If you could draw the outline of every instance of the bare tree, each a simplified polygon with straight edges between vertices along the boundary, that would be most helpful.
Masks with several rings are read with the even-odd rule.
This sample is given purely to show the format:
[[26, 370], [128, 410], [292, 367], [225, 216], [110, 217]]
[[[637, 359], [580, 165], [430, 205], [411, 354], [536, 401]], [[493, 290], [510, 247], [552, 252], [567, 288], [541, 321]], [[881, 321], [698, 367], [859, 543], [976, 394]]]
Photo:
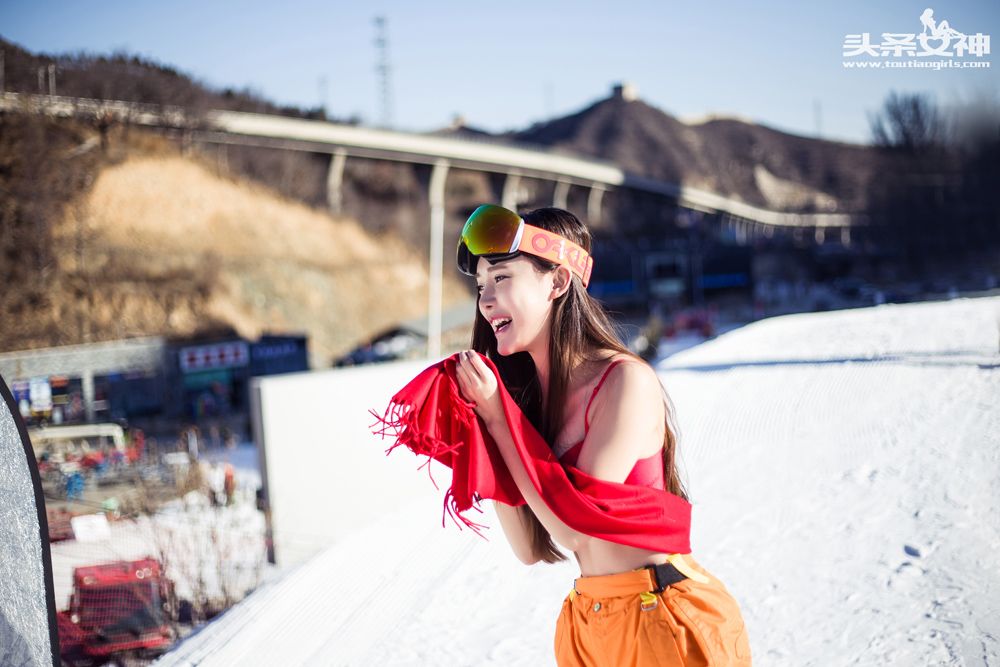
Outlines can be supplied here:
[[868, 114], [873, 144], [880, 147], [900, 149], [905, 152], [915, 153], [940, 147], [946, 142], [945, 124], [943, 116], [931, 98], [923, 94], [898, 94], [892, 90], [884, 103], [881, 110], [873, 114]]
[[957, 272], [974, 269], [974, 257], [989, 257], [1000, 244], [1000, 227], [997, 223], [1000, 204], [995, 186], [1000, 160], [1000, 107], [989, 94], [970, 101], [952, 100], [949, 107], [939, 108], [928, 95], [891, 92], [880, 111], [869, 116], [873, 143], [882, 162], [879, 174], [869, 185], [870, 213], [875, 224], [872, 229], [882, 250], [901, 266], [909, 267], [911, 275], [923, 278], [950, 262]]

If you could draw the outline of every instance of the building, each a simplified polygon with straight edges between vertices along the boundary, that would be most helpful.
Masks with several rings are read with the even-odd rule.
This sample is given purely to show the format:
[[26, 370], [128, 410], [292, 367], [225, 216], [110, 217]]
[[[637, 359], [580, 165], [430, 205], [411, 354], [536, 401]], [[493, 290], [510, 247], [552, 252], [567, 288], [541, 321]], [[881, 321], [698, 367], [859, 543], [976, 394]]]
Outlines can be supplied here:
[[248, 412], [248, 384], [251, 377], [308, 370], [307, 339], [302, 335], [266, 335], [255, 341], [246, 341], [232, 332], [195, 338], [175, 339], [150, 337], [0, 353], [0, 373], [8, 383], [21, 415], [28, 425], [44, 423], [65, 424], [122, 420], [155, 428], [156, 424], [217, 418], [244, 421]]

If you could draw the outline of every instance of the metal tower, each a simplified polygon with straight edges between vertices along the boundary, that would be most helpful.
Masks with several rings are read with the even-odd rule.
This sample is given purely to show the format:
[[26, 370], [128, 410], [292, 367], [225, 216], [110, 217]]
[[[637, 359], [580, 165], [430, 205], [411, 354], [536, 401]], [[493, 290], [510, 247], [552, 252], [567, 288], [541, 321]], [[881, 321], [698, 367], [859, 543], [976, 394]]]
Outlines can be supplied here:
[[383, 16], [379, 16], [374, 19], [376, 34], [374, 42], [377, 50], [377, 56], [376, 71], [379, 76], [379, 86], [381, 113], [381, 127], [390, 128], [392, 124], [392, 108], [390, 78], [391, 69], [388, 56], [388, 38], [386, 32], [387, 19]]

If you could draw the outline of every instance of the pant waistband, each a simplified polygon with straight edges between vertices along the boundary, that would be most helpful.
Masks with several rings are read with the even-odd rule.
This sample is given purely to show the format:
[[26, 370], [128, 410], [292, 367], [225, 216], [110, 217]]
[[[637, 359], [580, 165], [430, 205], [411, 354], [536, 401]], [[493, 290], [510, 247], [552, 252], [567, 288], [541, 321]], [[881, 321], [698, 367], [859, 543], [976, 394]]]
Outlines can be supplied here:
[[708, 584], [708, 579], [685, 562], [682, 554], [670, 554], [666, 563], [658, 567], [659, 573], [655, 572], [653, 567], [644, 567], [629, 571], [613, 574], [577, 578], [574, 582], [574, 589], [577, 593], [597, 598], [629, 595], [647, 592], [658, 592], [666, 586], [686, 578], [690, 578]]

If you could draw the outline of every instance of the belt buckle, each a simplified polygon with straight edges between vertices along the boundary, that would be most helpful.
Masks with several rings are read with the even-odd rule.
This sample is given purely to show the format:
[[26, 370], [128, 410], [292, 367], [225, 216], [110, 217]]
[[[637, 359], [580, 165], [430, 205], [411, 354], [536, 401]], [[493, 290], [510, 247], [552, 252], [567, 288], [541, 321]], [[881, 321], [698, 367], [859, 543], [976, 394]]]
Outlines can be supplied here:
[[657, 575], [656, 565], [644, 565], [644, 568], [650, 570], [655, 590], [651, 592], [648, 591], [640, 593], [640, 609], [643, 611], [651, 611], [657, 608], [659, 603], [659, 594], [666, 588], [661, 583]]

